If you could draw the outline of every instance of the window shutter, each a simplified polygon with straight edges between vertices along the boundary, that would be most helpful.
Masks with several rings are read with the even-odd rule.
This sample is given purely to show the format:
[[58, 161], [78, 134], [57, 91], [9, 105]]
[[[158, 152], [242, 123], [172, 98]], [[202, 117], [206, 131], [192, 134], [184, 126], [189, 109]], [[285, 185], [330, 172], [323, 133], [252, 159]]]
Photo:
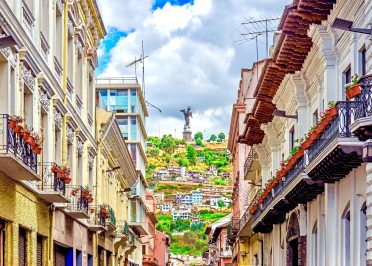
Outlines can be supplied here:
[[66, 264], [66, 259], [65, 252], [62, 247], [57, 246], [59, 245], [54, 245], [54, 266], [65, 266]]
[[19, 228], [19, 232], [18, 247], [18, 256], [19, 266], [26, 266], [26, 230], [22, 228]]
[[37, 239], [37, 266], [42, 266], [43, 264], [42, 257], [43, 259], [43, 241], [42, 237], [38, 236]]

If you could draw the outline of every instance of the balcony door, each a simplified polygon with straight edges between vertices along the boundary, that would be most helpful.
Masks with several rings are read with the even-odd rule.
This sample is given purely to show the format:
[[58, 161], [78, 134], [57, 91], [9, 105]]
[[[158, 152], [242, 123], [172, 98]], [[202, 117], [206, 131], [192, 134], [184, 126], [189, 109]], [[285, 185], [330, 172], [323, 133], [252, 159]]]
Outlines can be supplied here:
[[300, 236], [300, 229], [298, 216], [294, 211], [290, 217], [287, 229], [287, 266], [305, 266], [307, 261], [306, 254], [306, 236]]

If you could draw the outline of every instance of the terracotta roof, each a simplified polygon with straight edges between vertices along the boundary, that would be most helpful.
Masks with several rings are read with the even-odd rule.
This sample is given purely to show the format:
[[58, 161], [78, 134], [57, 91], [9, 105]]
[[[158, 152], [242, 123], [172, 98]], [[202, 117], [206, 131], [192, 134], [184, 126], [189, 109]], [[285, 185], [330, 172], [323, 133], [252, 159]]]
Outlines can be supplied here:
[[291, 5], [286, 6], [278, 28], [282, 32], [274, 52], [272, 58], [267, 60], [259, 80], [255, 94], [256, 99], [252, 113], [246, 116], [246, 127], [243, 135], [239, 136], [239, 142], [251, 145], [261, 143], [265, 134], [260, 128], [261, 124], [270, 123], [273, 118], [273, 111], [277, 108], [272, 101], [279, 88], [281, 83], [286, 75], [301, 70], [303, 64], [313, 45], [312, 39], [306, 34], [311, 24], [321, 24], [322, 20], [326, 20], [331, 11], [336, 0], [294, 0]]

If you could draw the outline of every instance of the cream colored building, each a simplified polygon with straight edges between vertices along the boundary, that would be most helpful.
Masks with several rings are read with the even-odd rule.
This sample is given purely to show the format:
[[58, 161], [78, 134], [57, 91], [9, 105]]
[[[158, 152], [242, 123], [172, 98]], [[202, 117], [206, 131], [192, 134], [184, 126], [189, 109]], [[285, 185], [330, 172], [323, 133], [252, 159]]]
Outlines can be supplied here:
[[[2, 207], [0, 213], [0, 238], [6, 242], [0, 241], [0, 264], [11, 265], [66, 265], [102, 265], [108, 261], [113, 266], [117, 261], [123, 263], [131, 250], [130, 239], [131, 233], [126, 225], [128, 188], [136, 182], [137, 175], [125, 143], [116, 124], [110, 124], [110, 115], [102, 114], [95, 109], [95, 69], [97, 65], [97, 48], [106, 32], [95, 0], [66, 1], [60, 0], [9, 0], [0, 2], [0, 31], [14, 38], [16, 45], [0, 50], [1, 134], [0, 185]], [[18, 115], [24, 118], [22, 125], [33, 129], [43, 140], [41, 155], [37, 155], [23, 137], [8, 125], [9, 115]], [[56, 165], [69, 167], [71, 181], [65, 183], [50, 169]], [[88, 193], [94, 201], [88, 200]], [[108, 212], [102, 216], [101, 210]]]
[[[360, 1], [338, 0], [325, 3], [317, 1], [295, 1], [286, 8], [279, 25], [280, 32], [276, 34], [271, 55], [259, 76], [254, 96], [255, 100], [251, 111], [247, 112], [244, 131], [238, 141], [251, 147], [257, 156], [252, 159], [255, 164], [259, 163], [260, 174], [258, 180], [251, 180], [262, 186], [262, 196], [257, 197], [252, 207], [252, 213], [248, 213], [245, 219], [245, 230], [263, 234], [258, 247], [251, 245], [243, 254], [251, 265], [372, 265], [370, 218], [371, 208], [370, 190], [371, 168], [367, 151], [371, 125], [371, 80], [368, 76], [360, 80], [361, 94], [346, 102], [345, 84], [350, 82], [352, 74], [357, 73], [361, 76], [372, 73], [371, 55], [372, 51], [370, 36], [335, 29], [331, 26], [336, 18], [348, 19], [354, 22], [354, 27], [369, 28], [372, 21], [372, 1]], [[316, 138], [297, 148], [299, 144], [294, 140], [303, 138], [313, 126], [315, 131], [309, 133]], [[327, 125], [321, 129], [319, 122], [323, 112], [327, 112]], [[291, 161], [286, 160], [293, 155], [299, 156]], [[331, 110], [337, 111], [330, 117]], [[333, 110], [332, 101], [336, 104]]]

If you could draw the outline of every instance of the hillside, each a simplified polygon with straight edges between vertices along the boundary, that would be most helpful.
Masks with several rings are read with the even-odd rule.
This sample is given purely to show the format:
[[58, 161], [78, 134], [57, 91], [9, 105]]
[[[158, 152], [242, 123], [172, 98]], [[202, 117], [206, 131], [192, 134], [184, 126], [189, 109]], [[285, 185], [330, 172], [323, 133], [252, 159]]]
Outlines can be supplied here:
[[[147, 167], [147, 178], [150, 185], [157, 194], [162, 194], [164, 197], [163, 201], [173, 201], [172, 209], [167, 212], [162, 212], [158, 208], [157, 213], [158, 224], [156, 229], [171, 236], [171, 253], [176, 254], [187, 254], [195, 256], [201, 256], [204, 251], [208, 248], [208, 238], [205, 234], [205, 230], [207, 226], [227, 215], [231, 212], [230, 203], [224, 203], [221, 199], [231, 198], [231, 179], [230, 175], [231, 169], [231, 159], [226, 147], [228, 142], [224, 141], [217, 142], [215, 141], [209, 142], [198, 140], [195, 142], [187, 143], [183, 140], [173, 138], [170, 136], [164, 136], [161, 138], [153, 137], [149, 137], [147, 153], [149, 163]], [[177, 201], [175, 195], [181, 195], [192, 194], [192, 191], [203, 191], [203, 203], [196, 205], [184, 206]], [[191, 213], [191, 218], [173, 220], [173, 213], [181, 209], [184, 210], [187, 207]], [[223, 197], [217, 202], [218, 206], [212, 206], [209, 197], [219, 197]], [[159, 206], [163, 202], [158, 202]]]

